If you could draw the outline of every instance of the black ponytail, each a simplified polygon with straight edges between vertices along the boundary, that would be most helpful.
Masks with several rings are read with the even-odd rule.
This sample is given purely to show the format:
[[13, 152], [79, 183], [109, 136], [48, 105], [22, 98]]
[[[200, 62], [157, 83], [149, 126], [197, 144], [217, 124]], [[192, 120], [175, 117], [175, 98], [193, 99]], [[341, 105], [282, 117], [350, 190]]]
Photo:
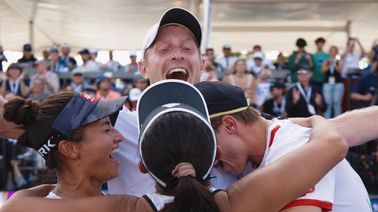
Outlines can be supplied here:
[[[214, 153], [214, 140], [211, 127], [195, 116], [185, 112], [172, 112], [161, 115], [153, 122], [150, 127], [144, 134], [141, 147], [144, 162], [148, 170], [159, 179], [167, 185], [163, 185], [158, 184], [158, 189], [162, 194], [174, 196], [174, 201], [163, 208], [162, 211], [167, 212], [216, 212], [220, 211], [212, 195], [208, 190], [210, 185], [209, 179], [202, 179], [208, 171], [212, 164]], [[179, 163], [186, 163], [191, 164], [195, 172], [194, 177], [191, 175], [179, 177], [173, 176], [172, 172]]]
[[166, 205], [161, 211], [164, 212], [219, 212], [220, 210], [215, 201], [212, 194], [210, 193], [208, 188], [196, 179], [191, 176], [186, 176], [178, 179], [178, 183], [174, 190], [175, 195], [174, 202]]

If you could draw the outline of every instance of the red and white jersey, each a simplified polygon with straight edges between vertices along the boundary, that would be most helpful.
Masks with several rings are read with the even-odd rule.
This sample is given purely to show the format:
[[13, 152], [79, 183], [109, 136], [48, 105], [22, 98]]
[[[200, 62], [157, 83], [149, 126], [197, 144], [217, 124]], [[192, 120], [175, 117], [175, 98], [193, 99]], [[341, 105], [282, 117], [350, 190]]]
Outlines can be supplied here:
[[[345, 159], [328, 173], [313, 187], [304, 195], [288, 204], [285, 208], [308, 205], [311, 206], [317, 206], [321, 208], [325, 211], [346, 212], [367, 212], [372, 211], [369, 196], [361, 179]], [[309, 141], [311, 132], [311, 128], [306, 128], [295, 124], [287, 120], [280, 120], [274, 119], [267, 130], [267, 144], [265, 153], [261, 164], [259, 168], [267, 165], [277, 160], [282, 156], [300, 147]], [[301, 177], [301, 170], [298, 170], [298, 177]]]

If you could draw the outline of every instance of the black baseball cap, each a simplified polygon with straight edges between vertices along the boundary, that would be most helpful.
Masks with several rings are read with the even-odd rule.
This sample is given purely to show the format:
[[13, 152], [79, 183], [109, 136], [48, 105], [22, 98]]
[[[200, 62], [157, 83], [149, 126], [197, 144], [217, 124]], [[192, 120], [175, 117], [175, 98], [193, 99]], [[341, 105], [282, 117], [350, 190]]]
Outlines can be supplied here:
[[85, 49], [80, 50], [78, 53], [81, 54], [90, 54], [89, 50], [85, 48]]
[[[211, 126], [205, 100], [198, 89], [185, 81], [171, 79], [157, 82], [148, 87], [142, 94], [137, 105], [139, 132], [139, 150], [141, 159], [148, 171], [148, 167], [144, 161], [142, 150], [143, 143], [142, 143], [145, 132], [147, 132], [149, 128], [161, 115], [171, 112], [183, 112], [191, 114], [203, 121], [209, 128], [212, 132], [214, 144], [212, 161], [211, 162], [207, 172], [202, 176], [202, 179], [206, 179], [211, 171], [215, 159], [217, 146], [216, 141], [215, 134]], [[151, 175], [157, 182], [163, 186], [167, 184], [149, 171]]]
[[220, 82], [201, 82], [194, 85], [202, 94], [206, 101], [207, 107], [211, 118], [213, 118], [221, 116], [235, 113], [243, 111], [248, 109], [250, 104], [249, 105], [249, 100], [245, 96], [244, 91], [240, 88], [226, 83]]
[[23, 47], [23, 51], [32, 51], [32, 47], [31, 44], [24, 44]]
[[82, 93], [80, 94], [75, 94], [66, 105], [55, 120], [52, 126], [53, 129], [49, 136], [38, 146], [37, 145], [35, 149], [46, 159], [49, 153], [53, 151], [58, 143], [60, 141], [64, 139], [71, 139], [74, 133], [79, 127], [87, 125], [95, 122], [109, 116], [113, 125], [114, 125], [119, 111], [122, 107], [127, 97], [123, 97], [111, 100], [98, 100], [93, 98], [86, 94]]
[[143, 43], [142, 56], [144, 56], [146, 51], [154, 42], [159, 30], [164, 26], [173, 25], [179, 25], [184, 27], [193, 33], [194, 37], [196, 40], [198, 46], [202, 45], [201, 44], [202, 36], [202, 32], [201, 27], [197, 18], [190, 12], [182, 8], [175, 7], [177, 8], [172, 8], [166, 11], [162, 16], [158, 22], [151, 27], [148, 31]]
[[277, 82], [272, 82], [271, 86], [270, 84], [270, 89], [277, 88], [281, 89], [285, 89], [286, 87], [284, 83], [276, 81]]

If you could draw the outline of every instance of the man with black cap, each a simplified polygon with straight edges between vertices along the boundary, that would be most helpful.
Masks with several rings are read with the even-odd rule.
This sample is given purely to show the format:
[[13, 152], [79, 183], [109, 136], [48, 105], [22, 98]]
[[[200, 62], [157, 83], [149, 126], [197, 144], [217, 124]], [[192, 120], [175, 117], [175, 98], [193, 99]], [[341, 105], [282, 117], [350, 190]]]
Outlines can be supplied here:
[[309, 70], [312, 70], [314, 66], [313, 56], [305, 50], [306, 45], [307, 47], [307, 42], [302, 38], [298, 38], [296, 42], [296, 47], [297, 45], [298, 50], [293, 52], [290, 56], [288, 62], [289, 67], [291, 71], [291, 82], [293, 83], [297, 82], [297, 78], [296, 71], [298, 71], [300, 67], [305, 66], [309, 68]]
[[80, 55], [82, 59], [83, 63], [82, 65], [78, 66], [75, 70], [77, 69], [84, 73], [89, 72], [98, 71], [100, 67], [98, 63], [91, 59], [90, 51], [89, 50], [85, 48], [86, 49], [83, 49], [78, 52]]
[[285, 107], [286, 103], [285, 94], [285, 84], [280, 82], [273, 82], [270, 87], [270, 93], [272, 98], [269, 98], [271, 99], [265, 101], [262, 107], [262, 111], [265, 113], [273, 115], [275, 117], [286, 117], [286, 112]]
[[[265, 114], [261, 114], [255, 109], [250, 106], [249, 102], [246, 98], [242, 89], [231, 85], [219, 82], [202, 82], [194, 85], [200, 90], [204, 97], [207, 105], [212, 125], [215, 131], [221, 155], [215, 167], [216, 167], [240, 177], [252, 171], [252, 169], [264, 167], [278, 160], [284, 155], [296, 149], [305, 144], [309, 141], [312, 129], [295, 124], [290, 120], [269, 119]], [[370, 211], [370, 203], [368, 194], [361, 179], [345, 159], [344, 159], [305, 194], [301, 197], [288, 204], [284, 209], [291, 209], [294, 207], [296, 211], [322, 211], [322, 210], [339, 212], [346, 211]], [[374, 130], [372, 130], [366, 134], [377, 136]], [[355, 129], [355, 133], [367, 133], [364, 130], [360, 131]]]
[[37, 61], [37, 60], [34, 56], [32, 52], [32, 48], [31, 44], [24, 44], [23, 47], [23, 54], [22, 58], [18, 59], [17, 63], [18, 63], [24, 68], [29, 68], [33, 66], [35, 61]]

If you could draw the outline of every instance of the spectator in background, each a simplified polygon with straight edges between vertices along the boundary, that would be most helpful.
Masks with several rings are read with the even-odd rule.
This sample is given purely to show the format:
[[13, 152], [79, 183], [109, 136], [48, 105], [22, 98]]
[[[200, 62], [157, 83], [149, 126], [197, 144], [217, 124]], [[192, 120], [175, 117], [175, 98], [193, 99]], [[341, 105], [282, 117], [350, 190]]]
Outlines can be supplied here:
[[17, 64], [16, 63], [12, 63], [7, 69], [6, 73], [5, 77], [6, 76], [4, 80], [2, 80], [0, 90], [0, 95], [4, 95], [3, 96], [7, 93], [12, 93], [15, 95], [23, 97], [27, 97], [29, 93], [29, 80], [24, 79], [23, 71], [21, 67]]
[[112, 75], [107, 73], [112, 73], [110, 72], [105, 72], [97, 81], [97, 89], [96, 98], [102, 100], [106, 100], [113, 99], [121, 97], [121, 94], [118, 92], [113, 90], [112, 87]]
[[91, 60], [95, 61], [96, 63], [97, 61], [96, 60], [98, 55], [98, 49], [94, 48], [93, 48], [89, 49], [89, 51]]
[[250, 101], [254, 101], [256, 93], [256, 87], [257, 83], [254, 76], [247, 71], [246, 67], [246, 63], [244, 59], [237, 59], [233, 66], [233, 73], [230, 75], [224, 77], [223, 81], [226, 83], [242, 88], [245, 93], [246, 97], [248, 97]]
[[264, 65], [263, 60], [264, 62], [264, 54], [261, 52], [254, 52], [252, 56], [252, 60], [248, 60], [246, 64], [247, 65], [247, 69], [250, 73], [256, 77], [258, 77], [260, 73], [263, 69], [267, 67], [267, 65]]
[[271, 97], [270, 94], [270, 90], [271, 82], [275, 80], [270, 70], [266, 68], [264, 68], [260, 73], [257, 78], [256, 93], [254, 101], [256, 107], [260, 110], [264, 102]]
[[309, 67], [300, 67], [296, 73], [298, 78], [298, 82], [293, 85], [288, 91], [286, 97], [286, 110], [288, 117], [308, 117], [316, 114], [320, 115], [326, 110], [326, 105], [323, 99], [322, 92], [320, 88], [311, 85], [310, 81], [313, 75], [313, 74]]
[[43, 80], [36, 78], [35, 80], [34, 78], [33, 84], [30, 90], [30, 94], [29, 94], [28, 98], [30, 98], [36, 101], [40, 101], [39, 102], [45, 99], [49, 96], [49, 94], [45, 92], [45, 84]]
[[286, 87], [284, 83], [278, 82], [273, 82], [270, 87], [270, 91], [271, 97], [270, 99], [265, 101], [262, 107], [262, 112], [267, 113], [274, 116], [275, 117], [282, 117], [282, 118], [286, 117], [285, 106], [286, 106], [285, 91]]
[[325, 52], [324, 52], [323, 48], [326, 42], [326, 41], [324, 38], [320, 37], [315, 40], [315, 44], [317, 49], [315, 53], [313, 54], [314, 64], [314, 74], [311, 80], [313, 81], [311, 82], [315, 84], [319, 87], [322, 87], [323, 84], [325, 79], [323, 78], [325, 77], [322, 71], [321, 71], [324, 61], [325, 61], [329, 58], [329, 54]]
[[50, 51], [45, 49], [45, 50], [42, 51], [42, 55], [43, 59], [41, 61], [45, 63], [50, 65]]
[[144, 78], [144, 77], [139, 74], [135, 75], [133, 79], [133, 83], [135, 87], [141, 89], [139, 90], [143, 91], [147, 88], [149, 84], [149, 80]]
[[288, 79], [288, 78], [290, 74], [290, 69], [289, 67], [286, 59], [282, 52], [279, 52], [279, 54], [277, 56], [276, 62], [274, 63], [275, 69], [274, 71], [276, 79], [274, 80], [279, 81], [285, 83], [291, 80]]
[[378, 39], [375, 39], [373, 42], [371, 50], [368, 54], [369, 63], [367, 67], [363, 69], [364, 73], [367, 73], [372, 71], [370, 70], [375, 70], [376, 67], [372, 67], [373, 65], [377, 65], [376, 61], [378, 61]]
[[[377, 104], [377, 98], [378, 80], [378, 76], [377, 67], [376, 69], [369, 73], [359, 78], [353, 90], [351, 95], [351, 99], [356, 101], [356, 108], [362, 108], [375, 104]], [[378, 62], [374, 62], [373, 66], [376, 67], [376, 63]]]
[[[347, 42], [347, 45], [346, 50], [342, 56], [341, 58], [343, 66], [342, 67], [341, 75], [343, 78], [347, 78], [347, 76], [348, 70], [353, 69], [359, 69], [359, 62], [362, 57], [364, 57], [365, 53], [365, 51], [358, 38], [349, 38]], [[355, 52], [355, 44], [357, 43], [360, 49], [360, 52]]]
[[69, 72], [69, 69], [67, 65], [66, 61], [59, 56], [59, 52], [58, 48], [53, 47], [51, 48], [50, 49], [50, 71], [55, 72], [53, 73]]
[[61, 57], [60, 55], [60, 60], [63, 60], [70, 71], [71, 71], [77, 67], [77, 63], [75, 59], [73, 57], [69, 56], [70, 52], [70, 47], [67, 43], [63, 43], [60, 47]]
[[23, 55], [17, 62], [23, 69], [28, 68], [32, 68], [34, 65], [35, 61], [37, 61], [37, 60], [34, 56], [32, 51], [32, 47], [31, 44], [24, 44], [23, 47]]
[[232, 55], [231, 45], [228, 44], [224, 44], [226, 45], [223, 45], [223, 56], [219, 58], [218, 57], [217, 63], [219, 63], [224, 71], [224, 75], [226, 75], [230, 74], [234, 71], [233, 68], [234, 64], [238, 58]]
[[57, 75], [57, 74], [47, 70], [48, 64], [44, 63], [46, 62], [39, 61], [37, 62], [36, 63], [36, 67], [37, 71], [36, 75], [32, 76], [31, 81], [31, 87], [33, 86], [34, 80], [38, 79], [44, 81], [44, 92], [48, 93], [49, 94], [53, 94], [59, 91], [60, 87], [59, 78]]
[[88, 95], [93, 98], [96, 98], [96, 92], [97, 92], [95, 88], [89, 87], [85, 88], [82, 90], [82, 93], [84, 93]]
[[[221, 64], [215, 61], [215, 53], [213, 48], [207, 48], [205, 52], [205, 54], [207, 57], [207, 62], [212, 65], [215, 69], [218, 79], [218, 80], [222, 80], [224, 76], [224, 70]], [[205, 65], [207, 65], [206, 63]]]
[[262, 52], [262, 48], [261, 45], [257, 44], [253, 46], [252, 49], [252, 53], [258, 52]]
[[82, 90], [90, 86], [86, 80], [84, 79], [83, 72], [82, 72], [79, 70], [74, 70], [72, 73], [71, 79], [70, 90], [74, 92], [78, 93], [82, 92]]
[[125, 71], [128, 73], [132, 74], [136, 74], [138, 71], [137, 55], [135, 50], [130, 50], [129, 53], [130, 63], [125, 66]]
[[125, 103], [125, 106], [131, 111], [136, 111], [136, 109], [137, 103], [142, 92], [141, 91], [139, 88], [134, 88], [130, 89], [127, 100]]
[[274, 62], [275, 70], [280, 71], [289, 70], [289, 67], [285, 57], [282, 52], [279, 52], [278, 56], [277, 54], [277, 59], [275, 63]]
[[297, 70], [301, 67], [308, 67], [309, 70], [312, 71], [314, 66], [313, 58], [311, 54], [307, 52], [306, 53], [305, 47], [307, 46], [307, 42], [302, 38], [298, 38], [296, 42], [296, 45], [298, 49], [291, 54], [288, 62], [291, 73], [291, 82], [294, 83], [298, 81], [297, 76]]
[[99, 64], [92, 60], [91, 57], [90, 53], [88, 49], [82, 49], [79, 53], [82, 59], [83, 63], [82, 65], [78, 66], [75, 70], [77, 69], [78, 70], [83, 73], [88, 72], [98, 71], [100, 68]]
[[258, 56], [262, 59], [261, 63], [262, 67], [267, 68], [274, 71], [275, 67], [272, 63], [272, 61], [267, 58], [266, 57], [263, 51], [262, 52], [262, 47], [259, 45], [254, 45], [252, 51], [252, 56], [248, 61], [247, 59], [246, 65], [247, 63], [247, 68], [250, 72], [256, 65], [255, 64], [255, 59], [254, 57], [255, 53], [259, 53], [260, 55]]
[[2, 64], [3, 62], [7, 62], [8, 61], [4, 54], [4, 51], [2, 46], [0, 44], [0, 72], [3, 72], [3, 65]]
[[114, 72], [118, 71], [121, 67], [121, 65], [118, 61], [114, 61], [113, 58], [113, 52], [111, 49], [109, 52], [109, 61], [106, 63], [105, 68], [106, 70]]
[[217, 75], [216, 68], [210, 60], [210, 59], [207, 55], [203, 55], [202, 57], [204, 61], [204, 70], [202, 70], [200, 78], [200, 81], [218, 81], [218, 77]]
[[323, 93], [325, 100], [327, 104], [327, 109], [323, 115], [327, 118], [331, 118], [337, 116], [342, 113], [342, 100], [344, 93], [344, 85], [341, 76], [341, 65], [342, 67], [341, 61], [337, 60], [336, 57], [338, 53], [338, 48], [335, 46], [331, 46], [329, 53], [329, 58], [323, 62], [321, 70], [325, 76], [325, 82], [323, 86]]

